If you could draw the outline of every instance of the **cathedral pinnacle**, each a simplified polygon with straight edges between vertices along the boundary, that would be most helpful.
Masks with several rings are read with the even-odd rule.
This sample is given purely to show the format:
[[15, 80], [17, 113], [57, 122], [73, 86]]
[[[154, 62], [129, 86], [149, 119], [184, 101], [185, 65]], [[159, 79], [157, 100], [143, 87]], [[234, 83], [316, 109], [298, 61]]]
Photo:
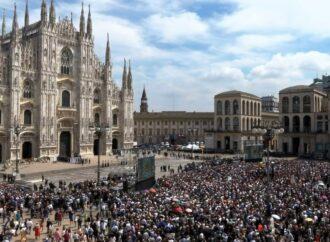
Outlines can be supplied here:
[[6, 22], [5, 13], [5, 9], [3, 9], [3, 14], [2, 29], [2, 38], [3, 40], [5, 33], [6, 35]]
[[131, 67], [131, 63], [129, 59], [128, 75], [127, 80], [128, 78], [128, 89], [130, 89], [131, 91], [132, 87], [132, 78]]
[[50, 12], [49, 17], [49, 21], [51, 25], [55, 25], [56, 19], [55, 11], [54, 0], [51, 0]]
[[122, 88], [125, 89], [126, 89], [127, 85], [127, 78], [126, 63], [126, 59], [124, 59], [124, 65], [122, 79]]
[[91, 38], [92, 36], [92, 20], [91, 16], [90, 5], [89, 6], [89, 10], [87, 24], [87, 33]]
[[107, 32], [107, 41], [106, 52], [105, 63], [108, 68], [110, 65], [110, 46], [109, 39], [109, 35]]
[[28, 0], [26, 0], [26, 4], [25, 15], [25, 26], [26, 28], [29, 24], [29, 13]]
[[42, 22], [46, 22], [47, 20], [47, 7], [45, 1], [46, 0], [42, 0], [41, 9], [41, 20]]
[[17, 17], [16, 8], [16, 2], [14, 5], [14, 13], [13, 18], [12, 29], [12, 33], [14, 37], [14, 35], [16, 36], [18, 29]]
[[85, 30], [85, 24], [84, 9], [84, 5], [82, 1], [82, 6], [80, 20], [80, 32], [81, 36], [84, 36]]

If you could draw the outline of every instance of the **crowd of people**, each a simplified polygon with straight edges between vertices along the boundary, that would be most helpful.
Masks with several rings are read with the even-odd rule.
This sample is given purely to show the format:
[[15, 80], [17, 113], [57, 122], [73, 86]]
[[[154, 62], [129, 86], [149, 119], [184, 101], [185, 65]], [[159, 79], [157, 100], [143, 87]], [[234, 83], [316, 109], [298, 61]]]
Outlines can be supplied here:
[[25, 242], [27, 237], [32, 237], [37, 241], [133, 241], [232, 241], [236, 242], [269, 241], [312, 241], [325, 242], [330, 241], [330, 208], [329, 203], [330, 193], [329, 162], [298, 160], [277, 160], [269, 164], [237, 162], [233, 163], [208, 161], [191, 163], [181, 168], [179, 173], [158, 179], [154, 188], [142, 191], [131, 191], [125, 192], [111, 189], [115, 181], [111, 180], [107, 185], [99, 186], [93, 181], [54, 184], [50, 182], [33, 191], [25, 187], [4, 183], [0, 184], [0, 215], [3, 224], [0, 241], [11, 241], [15, 238]]

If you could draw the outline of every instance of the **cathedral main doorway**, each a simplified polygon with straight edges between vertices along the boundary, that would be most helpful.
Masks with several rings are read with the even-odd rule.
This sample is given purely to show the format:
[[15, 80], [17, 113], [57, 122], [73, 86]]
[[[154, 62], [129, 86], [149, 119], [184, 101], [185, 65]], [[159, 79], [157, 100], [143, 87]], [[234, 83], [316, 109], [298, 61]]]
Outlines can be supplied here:
[[118, 148], [118, 141], [115, 137], [112, 141], [112, 150], [117, 150]]
[[31, 159], [32, 157], [32, 143], [30, 142], [24, 142], [22, 148], [22, 159]]
[[95, 139], [94, 141], [93, 152], [94, 155], [98, 155], [99, 153], [99, 139]]
[[60, 137], [60, 151], [59, 153], [61, 157], [71, 157], [71, 136], [70, 132], [66, 131], [65, 132], [61, 132]]

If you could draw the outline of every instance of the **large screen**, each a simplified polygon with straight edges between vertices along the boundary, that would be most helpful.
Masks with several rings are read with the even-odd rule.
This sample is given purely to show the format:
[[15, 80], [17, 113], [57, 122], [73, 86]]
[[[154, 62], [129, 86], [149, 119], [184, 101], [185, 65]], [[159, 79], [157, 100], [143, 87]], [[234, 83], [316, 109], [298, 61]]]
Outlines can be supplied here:
[[150, 156], [146, 157], [140, 158], [138, 159], [137, 170], [137, 182], [143, 181], [155, 177], [155, 156]]
[[262, 161], [263, 153], [263, 145], [257, 144], [253, 144], [255, 145], [247, 145], [244, 147], [245, 159], [247, 161]]

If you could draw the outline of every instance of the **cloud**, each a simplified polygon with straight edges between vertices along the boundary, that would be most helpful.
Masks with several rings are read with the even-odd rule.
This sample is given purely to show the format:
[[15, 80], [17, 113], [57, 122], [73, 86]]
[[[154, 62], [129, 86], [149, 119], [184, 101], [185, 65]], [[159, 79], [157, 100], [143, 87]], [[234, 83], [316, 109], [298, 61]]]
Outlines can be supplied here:
[[199, 16], [195, 13], [191, 12], [184, 12], [175, 15], [167, 16], [160, 14], [155, 14], [149, 17], [145, 20], [145, 24], [147, 29], [151, 36], [157, 39], [162, 42], [170, 43], [177, 42], [181, 43], [187, 41], [199, 41], [201, 37], [203, 40], [207, 35], [208, 29], [208, 25], [201, 20]]
[[330, 7], [330, 2], [326, 0], [316, 0], [312, 1], [308, 0], [278, 0], [274, 1], [254, 0], [231, 0], [231, 2], [236, 4], [238, 10], [230, 14], [223, 16], [220, 13], [218, 17], [214, 19], [214, 24], [227, 32], [256, 32], [263, 33], [286, 32], [293, 31], [300, 34], [312, 35], [318, 38], [321, 37], [330, 37], [330, 25], [326, 24], [329, 15], [328, 10]]
[[265, 35], [255, 34], [245, 34], [237, 37], [234, 43], [229, 44], [225, 47], [225, 51], [236, 54], [240, 54], [244, 53], [246, 54], [252, 51], [259, 50], [267, 50], [270, 48], [275, 48], [292, 41], [296, 38], [290, 34]]

